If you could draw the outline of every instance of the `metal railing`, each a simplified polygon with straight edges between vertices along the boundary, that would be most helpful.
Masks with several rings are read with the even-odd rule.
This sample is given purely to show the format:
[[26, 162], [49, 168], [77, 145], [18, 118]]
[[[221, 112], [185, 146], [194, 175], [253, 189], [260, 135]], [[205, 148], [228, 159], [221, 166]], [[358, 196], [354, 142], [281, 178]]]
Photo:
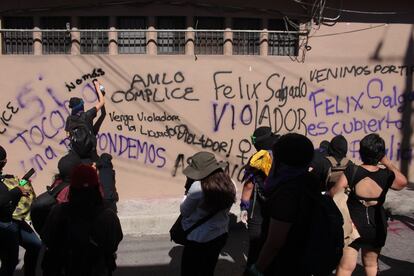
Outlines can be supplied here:
[[7, 55], [14, 54], [33, 54], [33, 35], [31, 30], [27, 31], [21, 31], [11, 29], [13, 30], [2, 31], [2, 53]]
[[104, 31], [87, 31], [81, 30], [80, 33], [80, 50], [81, 54], [106, 54], [109, 52], [109, 48], [108, 31], [102, 32]]
[[164, 30], [160, 30], [157, 34], [157, 50], [158, 54], [184, 54], [185, 52], [185, 46], [186, 42], [185, 37], [185, 32], [187, 32], [187, 30], [183, 31], [171, 30], [168, 31]]
[[299, 41], [299, 37], [291, 34], [270, 33], [268, 39], [268, 55], [289, 56], [297, 56], [298, 54]]
[[199, 31], [198, 30], [195, 34], [195, 54], [200, 55], [222, 55], [224, 52], [223, 48], [224, 44], [224, 32]]
[[[243, 30], [203, 30], [183, 29], [179, 30], [175, 29], [110, 29], [84, 29], [80, 30], [74, 29], [51, 30], [43, 29], [0, 29], [2, 36], [3, 54], [33, 54], [33, 32], [38, 32], [42, 34], [41, 38], [44, 54], [67, 54], [70, 50], [70, 44], [73, 40], [73, 33], [80, 33], [81, 54], [108, 54], [109, 32], [116, 32], [118, 35], [117, 42], [118, 52], [121, 54], [145, 54], [147, 44], [151, 41], [148, 37], [148, 32], [157, 33], [157, 41], [156, 42], [158, 54], [185, 54], [185, 45], [190, 42], [194, 42], [194, 53], [200, 55], [219, 55], [223, 54], [224, 48], [224, 34], [230, 31], [232, 35], [233, 55], [260, 55], [260, 43], [268, 43], [268, 55], [286, 55], [295, 56], [298, 52], [298, 44], [300, 36], [306, 36], [308, 32], [287, 31]], [[261, 34], [268, 34], [268, 41], [261, 41]], [[186, 37], [186, 33], [193, 33], [194, 40]]]
[[122, 32], [118, 32], [118, 36], [117, 40], [118, 46], [118, 53], [121, 54], [145, 54], [146, 52], [146, 47], [147, 43], [146, 32], [144, 31], [120, 31]]
[[44, 55], [57, 54], [70, 54], [71, 52], [71, 34], [65, 31], [51, 31], [49, 32], [42, 32], [42, 51]]

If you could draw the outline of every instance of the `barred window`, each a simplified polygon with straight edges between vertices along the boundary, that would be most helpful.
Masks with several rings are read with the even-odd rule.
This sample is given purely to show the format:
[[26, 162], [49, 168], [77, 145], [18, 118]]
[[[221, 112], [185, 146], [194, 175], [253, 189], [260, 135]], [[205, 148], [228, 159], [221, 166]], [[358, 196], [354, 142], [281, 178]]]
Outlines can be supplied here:
[[[121, 54], [146, 54], [146, 31], [123, 31], [118, 33], [118, 52]], [[117, 17], [117, 29], [129, 29], [142, 30], [147, 29], [146, 18], [144, 17]]]
[[208, 55], [219, 55], [223, 54], [224, 32], [213, 32], [205, 31], [199, 32], [198, 29], [205, 30], [210, 30], [208, 29], [217, 30], [224, 30], [224, 18], [216, 17], [196, 17], [194, 21], [195, 23], [194, 29], [196, 30], [195, 36], [195, 54]]
[[[81, 35], [80, 46], [81, 54], [104, 54], [108, 53], [108, 31], [81, 31]], [[109, 30], [109, 17], [80, 17], [80, 26], [81, 30], [84, 29], [94, 29]]]
[[[162, 31], [158, 32], [157, 43], [158, 54], [185, 54], [185, 32], [179, 31]], [[157, 17], [157, 29], [185, 29], [185, 17]]]
[[[233, 31], [233, 55], [260, 55], [260, 32], [241, 32]], [[247, 18], [233, 18], [233, 30], [261, 30], [261, 19]]]
[[[291, 56], [297, 56], [298, 54], [299, 37], [299, 33], [269, 33], [268, 40], [268, 55]], [[285, 24], [284, 20], [280, 19], [269, 19], [269, 31], [275, 30], [278, 31], [299, 31], [289, 24]]]
[[24, 29], [33, 29], [34, 26], [32, 17], [4, 17], [4, 23], [3, 28], [8, 29], [16, 29], [16, 31], [11, 31], [3, 32], [3, 51], [2, 49], [3, 54], [33, 54], [33, 32], [29, 31], [17, 31]]
[[[43, 54], [70, 54], [71, 48], [71, 35], [69, 31], [43, 31], [42, 34], [42, 48]], [[40, 23], [41, 29], [51, 30], [56, 29], [61, 29], [59, 30], [70, 28], [70, 17], [41, 17]]]

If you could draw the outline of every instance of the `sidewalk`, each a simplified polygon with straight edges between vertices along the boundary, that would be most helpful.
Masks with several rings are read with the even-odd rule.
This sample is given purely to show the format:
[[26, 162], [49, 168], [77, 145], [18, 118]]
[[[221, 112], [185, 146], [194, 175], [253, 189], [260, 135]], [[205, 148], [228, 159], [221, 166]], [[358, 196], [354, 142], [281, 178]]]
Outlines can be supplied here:
[[[156, 199], [135, 201], [131, 200], [118, 202], [119, 215], [123, 229], [124, 235], [132, 235], [134, 236], [167, 234], [171, 226], [175, 221], [179, 214], [179, 206], [183, 197], [178, 198]], [[385, 208], [390, 210], [393, 215], [410, 215], [414, 213], [414, 186], [412, 183], [409, 187], [402, 191], [398, 192], [390, 190], [387, 195], [387, 200], [384, 206]], [[231, 212], [238, 218], [239, 216], [239, 201], [232, 207]], [[237, 198], [240, 198], [239, 194]]]

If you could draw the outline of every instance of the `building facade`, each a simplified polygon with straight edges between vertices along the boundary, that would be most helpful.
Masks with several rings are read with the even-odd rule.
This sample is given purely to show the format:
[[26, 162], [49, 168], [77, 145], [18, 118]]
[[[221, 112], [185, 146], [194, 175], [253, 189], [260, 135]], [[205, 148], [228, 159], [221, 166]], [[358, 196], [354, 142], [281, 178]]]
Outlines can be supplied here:
[[276, 1], [220, 1], [58, 1], [4, 1], [0, 4], [1, 26], [0, 82], [2, 89], [0, 127], [0, 143], [11, 151], [9, 170], [21, 175], [33, 166], [37, 172], [35, 186], [39, 192], [49, 185], [59, 159], [68, 150], [64, 122], [68, 113], [67, 100], [73, 96], [83, 97], [88, 108], [97, 100], [90, 82], [97, 77], [106, 88], [107, 116], [98, 138], [98, 151], [112, 153], [117, 173], [117, 184], [122, 199], [161, 198], [177, 197], [183, 193], [184, 177], [181, 172], [188, 157], [200, 150], [210, 151], [229, 163], [229, 172], [235, 180], [240, 180], [241, 168], [253, 152], [249, 136], [258, 125], [269, 125], [277, 133], [297, 132], [305, 134], [317, 145], [323, 140], [330, 140], [334, 135], [343, 134], [349, 142], [349, 156], [358, 163], [359, 140], [369, 133], [377, 132], [386, 140], [388, 156], [412, 179], [412, 125], [414, 56], [413, 39], [414, 7], [404, 1], [394, 1], [392, 5], [385, 1]]

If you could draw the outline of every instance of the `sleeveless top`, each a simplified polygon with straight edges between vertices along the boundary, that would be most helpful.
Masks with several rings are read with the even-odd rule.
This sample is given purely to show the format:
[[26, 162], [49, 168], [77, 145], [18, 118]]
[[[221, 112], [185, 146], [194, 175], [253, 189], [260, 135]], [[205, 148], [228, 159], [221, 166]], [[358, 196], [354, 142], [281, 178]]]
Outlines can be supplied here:
[[[386, 195], [395, 178], [395, 174], [391, 171], [387, 169], [380, 169], [374, 172], [371, 172], [361, 166], [357, 166], [355, 173], [354, 171], [355, 164], [347, 167], [344, 173], [347, 179], [351, 191], [349, 195], [347, 203], [351, 218], [361, 237], [357, 240], [365, 245], [377, 248], [384, 246], [387, 232], [387, 220], [383, 206], [386, 198]], [[356, 194], [356, 187], [360, 181], [365, 178], [369, 178], [375, 182], [382, 190], [381, 194], [375, 198], [366, 198]], [[377, 204], [372, 206], [366, 206], [363, 202], [377, 201]]]

